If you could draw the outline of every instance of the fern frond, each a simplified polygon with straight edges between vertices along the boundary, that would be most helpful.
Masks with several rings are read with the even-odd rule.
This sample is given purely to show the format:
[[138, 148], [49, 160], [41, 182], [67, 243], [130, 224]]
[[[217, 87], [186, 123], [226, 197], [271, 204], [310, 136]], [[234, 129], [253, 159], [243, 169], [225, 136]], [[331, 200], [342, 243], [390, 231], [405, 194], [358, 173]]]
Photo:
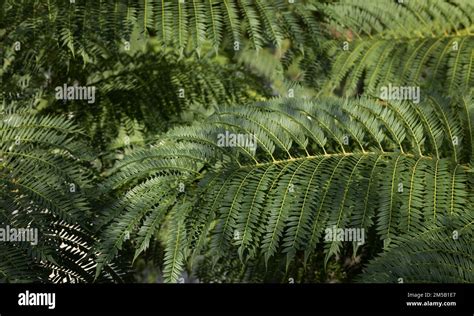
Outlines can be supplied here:
[[[471, 156], [468, 136], [472, 131], [463, 123], [463, 117], [450, 115], [462, 100], [423, 102], [423, 111], [409, 103], [390, 103], [364, 98], [355, 101], [334, 99], [300, 100], [296, 99], [276, 100], [242, 108], [223, 108], [209, 118], [204, 126], [177, 128], [164, 135], [158, 148], [137, 152], [116, 169], [109, 183], [110, 189], [129, 189], [123, 198], [130, 198], [116, 214], [120, 214], [104, 235], [104, 243], [109, 244], [111, 234], [120, 237], [125, 230], [139, 231], [148, 220], [144, 216], [159, 217], [156, 209], [162, 199], [176, 199], [180, 193], [171, 183], [183, 182], [186, 188], [186, 196], [193, 197], [192, 210], [184, 218], [188, 241], [185, 246], [177, 246], [177, 236], [184, 236], [179, 230], [173, 232], [171, 244], [180, 251], [173, 253], [169, 247], [165, 268], [171, 281], [180, 274], [175, 267], [183, 267], [182, 253], [189, 251], [194, 259], [207, 244], [216, 263], [220, 258], [234, 254], [245, 264], [283, 260], [288, 268], [294, 261], [296, 255], [302, 255], [307, 260], [318, 249], [323, 249], [327, 262], [347, 245], [339, 240], [325, 240], [324, 236], [331, 227], [346, 229], [359, 228], [365, 231], [373, 229], [388, 248], [397, 236], [421, 232], [442, 219], [465, 215], [472, 206], [469, 160], [460, 157]], [[257, 149], [253, 151], [246, 137], [232, 144], [219, 144], [219, 138], [228, 134], [245, 135], [256, 141]], [[101, 251], [111, 261], [119, 248], [112, 246]], [[459, 150], [448, 140], [453, 133], [459, 136]], [[180, 161], [185, 161], [193, 170], [180, 168]], [[157, 155], [160, 149], [170, 154]], [[360, 247], [353, 241], [354, 250]]]
[[[130, 1], [101, 1], [94, 7], [85, 2], [71, 3], [65, 0], [56, 0], [44, 4], [30, 3], [36, 13], [30, 27], [39, 28], [42, 23], [47, 23], [51, 27], [58, 27], [60, 40], [73, 52], [77, 52], [75, 34], [81, 31], [84, 37], [96, 32], [105, 41], [130, 38], [134, 26], [142, 34], [154, 36], [165, 45], [173, 45], [181, 51], [189, 48], [199, 50], [210, 42], [216, 50], [223, 46], [232, 47], [236, 41], [242, 44], [246, 41], [254, 48], [259, 48], [268, 43], [279, 46], [283, 38], [289, 38], [299, 40], [297, 44], [303, 44], [303, 39], [311, 38], [304, 35], [306, 30], [315, 30], [315, 19], [311, 14], [313, 9], [305, 4], [295, 3], [279, 0], [270, 2], [262, 1], [238, 1], [232, 0], [216, 1], [212, 0], [198, 1], [154, 1], [150, 0]], [[8, 21], [31, 19], [31, 10], [17, 11], [17, 4], [11, 3], [7, 12]], [[230, 36], [231, 41], [224, 41], [226, 31]]]
[[[473, 238], [472, 221], [464, 224], [459, 221], [453, 221], [450, 225], [450, 229], [435, 227], [421, 233], [404, 235], [395, 239], [392, 246], [385, 252], [370, 262], [359, 281], [365, 282], [404, 283], [472, 283], [474, 279], [474, 255], [472, 251], [472, 242]], [[459, 222], [459, 226], [453, 225]]]
[[[39, 282], [72, 283], [93, 281], [96, 264], [92, 247], [96, 242], [90, 229], [90, 209], [88, 193], [92, 185], [92, 175], [85, 166], [85, 160], [91, 158], [91, 151], [83, 151], [86, 147], [84, 132], [70, 122], [60, 117], [34, 115], [25, 111], [13, 111], [9, 104], [2, 112], [0, 123], [0, 222], [3, 229], [9, 228], [36, 230], [37, 240], [30, 241], [12, 240], [11, 245], [2, 241], [0, 277], [9, 282]], [[122, 274], [118, 269], [114, 275], [109, 274], [110, 264], [100, 275], [101, 280], [119, 280]]]
[[467, 1], [437, 1], [430, 4], [418, 1], [399, 3], [388, 1], [381, 1], [373, 4], [358, 0], [348, 0], [320, 7], [328, 17], [328, 27], [336, 38], [330, 52], [335, 58], [331, 75], [325, 87], [331, 91], [342, 87], [346, 95], [365, 93], [379, 95], [381, 87], [391, 84], [397, 86], [414, 86], [429, 89], [445, 90], [447, 94], [453, 95], [460, 91], [465, 91], [472, 87], [474, 78], [472, 70], [474, 42], [472, 23], [472, 16], [468, 13], [472, 7]]

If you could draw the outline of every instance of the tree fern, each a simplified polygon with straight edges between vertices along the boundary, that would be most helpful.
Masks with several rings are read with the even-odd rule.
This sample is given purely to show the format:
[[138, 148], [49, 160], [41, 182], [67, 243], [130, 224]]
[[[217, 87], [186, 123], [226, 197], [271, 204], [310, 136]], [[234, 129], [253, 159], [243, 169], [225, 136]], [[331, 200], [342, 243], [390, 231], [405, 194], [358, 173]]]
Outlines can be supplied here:
[[[89, 152], [85, 151], [84, 133], [71, 123], [62, 118], [49, 116], [39, 117], [23, 111], [16, 111], [10, 106], [3, 105], [0, 123], [0, 219], [3, 229], [10, 227], [14, 229], [37, 229], [37, 244], [20, 241], [8, 243], [2, 242], [0, 246], [0, 278], [5, 281], [78, 282], [89, 282], [93, 280], [94, 259], [95, 255], [91, 247], [95, 242], [90, 225], [90, 207], [87, 193], [91, 188], [91, 175], [85, 167], [84, 161], [91, 158]], [[110, 264], [100, 276], [100, 280], [120, 280], [121, 271]]]
[[468, 1], [438, 1], [431, 3], [420, 1], [408, 1], [401, 3], [390, 1], [382, 1], [375, 3], [356, 0], [348, 0], [326, 5], [322, 9], [328, 17], [328, 27], [332, 36], [336, 38], [331, 45], [327, 44], [335, 59], [331, 69], [332, 74], [325, 87], [332, 90], [342, 87], [347, 95], [363, 92], [378, 95], [380, 87], [390, 84], [400, 86], [421, 86], [427, 89], [442, 89], [448, 94], [454, 94], [458, 91], [466, 90], [473, 86], [473, 37], [472, 4]]
[[472, 248], [473, 233], [472, 226], [472, 214], [464, 214], [465, 220], [457, 219], [448, 224], [451, 229], [439, 227], [433, 227], [419, 234], [397, 237], [392, 246], [369, 264], [360, 279], [365, 282], [405, 283], [473, 283], [473, 272], [474, 266]]
[[[327, 260], [339, 253], [343, 244], [339, 241], [323, 242], [325, 229], [358, 227], [365, 230], [375, 228], [385, 247], [389, 247], [393, 239], [400, 235], [419, 232], [443, 218], [466, 214], [471, 207], [471, 185], [468, 180], [469, 160], [470, 150], [463, 142], [472, 132], [460, 123], [465, 114], [451, 112], [458, 108], [459, 101], [434, 100], [423, 104], [426, 109], [431, 108], [436, 117], [427, 123], [421, 111], [410, 103], [389, 103], [366, 99], [354, 101], [331, 99], [308, 101], [288, 99], [239, 108], [222, 109], [201, 127], [177, 128], [164, 135], [154, 149], [140, 151], [123, 160], [109, 180], [109, 188], [120, 192], [128, 187], [128, 192], [108, 214], [116, 214], [105, 233], [101, 250], [103, 263], [112, 259], [118, 250], [112, 246], [114, 241], [120, 242], [125, 222], [133, 241], [146, 216], [152, 216], [162, 199], [169, 194], [176, 197], [183, 194], [194, 202], [186, 219], [189, 229], [187, 245], [180, 253], [192, 252], [208, 242], [215, 262], [233, 252], [245, 263], [282, 260], [290, 266], [297, 254], [308, 258], [318, 247], [323, 247]], [[244, 144], [229, 148], [217, 146], [217, 137], [227, 132], [254, 136], [259, 147], [255, 153]], [[176, 281], [175, 267], [182, 264], [182, 256], [168, 256], [165, 267]], [[459, 149], [452, 147], [448, 130], [459, 134]], [[180, 181], [186, 189], [181, 194], [177, 188]], [[450, 119], [445, 125], [440, 123], [446, 117], [448, 112]], [[135, 212], [127, 203], [138, 204]], [[176, 242], [179, 229], [170, 240]], [[473, 108], [470, 101], [466, 110]]]
[[[0, 12], [0, 38], [2, 42], [0, 148], [0, 225], [39, 229], [40, 239], [38, 246], [20, 242], [0, 243], [0, 280], [10, 282], [66, 282], [121, 281], [128, 266], [150, 259], [161, 262], [159, 277], [168, 282], [182, 282], [183, 272], [197, 273], [202, 280], [263, 281], [311, 280], [332, 281], [332, 270], [346, 260], [368, 264], [360, 282], [472, 282], [472, 234], [474, 133], [473, 77], [472, 4], [461, 0], [364, 2], [360, 0], [320, 1], [213, 0], [19, 1], [6, 0]], [[93, 106], [80, 101], [56, 100], [53, 89], [66, 83], [97, 86], [97, 102]], [[380, 95], [381, 88], [391, 86], [421, 88], [421, 102], [395, 102]], [[367, 243], [328, 237], [328, 229], [361, 230]], [[97, 150], [91, 150], [86, 139], [90, 137]]]
[[[134, 27], [138, 28], [142, 34], [156, 36], [163, 44], [176, 46], [181, 51], [188, 48], [199, 49], [209, 42], [216, 50], [225, 45], [233, 46], [235, 42], [247, 41], [253, 48], [260, 48], [268, 42], [278, 46], [284, 37], [302, 39], [306, 29], [315, 30], [315, 21], [305, 4], [292, 3], [282, 0], [268, 2], [259, 0], [255, 1], [237, 1], [233, 0], [217, 1], [212, 0], [198, 1], [153, 1], [147, 0], [121, 1], [101, 1], [95, 5], [90, 5], [87, 1], [71, 3], [67, 0], [52, 0], [47, 3], [37, 3], [29, 1], [16, 2], [8, 1], [6, 8], [8, 21], [16, 21], [31, 18], [32, 26], [39, 29], [39, 23], [48, 23], [51, 27], [56, 28], [64, 45], [72, 50], [77, 42], [94, 33], [98, 34], [105, 41], [116, 39], [129, 39]], [[225, 34], [231, 34], [228, 41]], [[32, 11], [37, 12], [33, 17]]]

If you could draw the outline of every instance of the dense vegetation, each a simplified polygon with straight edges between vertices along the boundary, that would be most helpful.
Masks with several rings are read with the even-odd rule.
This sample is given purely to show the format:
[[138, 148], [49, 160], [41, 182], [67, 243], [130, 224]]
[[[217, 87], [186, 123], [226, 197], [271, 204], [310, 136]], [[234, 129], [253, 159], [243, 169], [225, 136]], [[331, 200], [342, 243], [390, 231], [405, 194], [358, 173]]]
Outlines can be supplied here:
[[[0, 282], [9, 282], [313, 282], [474, 282], [474, 92], [474, 2], [467, 0], [406, 1], [328, 0], [168, 0], [5, 0], [0, 17], [2, 95], [0, 129], [0, 227], [38, 229], [38, 243], [0, 240]], [[361, 232], [363, 240], [327, 238], [332, 231]]]

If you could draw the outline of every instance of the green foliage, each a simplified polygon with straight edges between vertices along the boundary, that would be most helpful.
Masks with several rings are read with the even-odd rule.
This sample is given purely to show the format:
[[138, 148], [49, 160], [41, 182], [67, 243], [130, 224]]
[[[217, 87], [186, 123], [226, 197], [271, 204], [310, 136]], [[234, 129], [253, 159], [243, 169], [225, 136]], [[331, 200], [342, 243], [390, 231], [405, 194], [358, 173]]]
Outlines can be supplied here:
[[268, 1], [258, 0], [253, 1], [245, 0], [240, 1], [232, 0], [217, 1], [213, 0], [197, 1], [161, 1], [149, 0], [107, 1], [101, 0], [97, 3], [86, 1], [53, 0], [46, 2], [23, 1], [8, 1], [6, 5], [6, 24], [24, 22], [26, 17], [32, 32], [37, 32], [45, 27], [61, 40], [63, 46], [70, 48], [74, 52], [80, 52], [89, 38], [97, 36], [104, 41], [112, 41], [117, 38], [128, 39], [135, 28], [141, 32], [158, 38], [163, 44], [175, 47], [181, 51], [188, 49], [198, 49], [209, 43], [216, 49], [226, 45], [233, 47], [234, 43], [247, 41], [253, 48], [260, 48], [269, 43], [279, 46], [284, 38], [295, 38], [301, 45], [311, 37], [304, 31], [316, 29], [316, 21], [305, 4], [291, 3], [285, 0]]
[[[267, 89], [257, 76], [246, 73], [243, 67], [230, 64], [225, 57], [218, 58], [200, 59], [191, 53], [185, 56], [171, 49], [162, 49], [162, 45], [153, 36], [146, 39], [135, 30], [126, 41], [119, 34], [111, 33], [114, 21], [108, 21], [103, 32], [92, 30], [95, 25], [88, 23], [88, 17], [72, 19], [71, 26], [64, 21], [70, 14], [99, 16], [99, 20], [106, 17], [100, 8], [79, 1], [75, 4], [58, 5], [52, 1], [48, 7], [44, 2], [20, 7], [19, 3], [7, 3], [6, 8], [7, 23], [18, 23], [15, 29], [8, 24], [4, 25], [5, 61], [1, 74], [4, 85], [5, 97], [8, 101], [23, 99], [30, 100], [28, 107], [41, 110], [43, 114], [66, 114], [75, 119], [105, 154], [111, 143], [124, 145], [123, 137], [141, 133], [145, 138], [167, 130], [171, 126], [201, 119], [213, 112], [215, 106], [249, 102], [265, 98]], [[97, 103], [86, 105], [82, 102], [57, 100], [55, 88], [64, 84], [95, 86]], [[60, 34], [65, 33], [81, 33], [67, 46]], [[74, 26], [78, 32], [64, 31], [61, 27], [69, 28]], [[37, 29], [47, 29], [47, 33], [37, 33]], [[20, 46], [20, 51], [15, 49], [17, 42]], [[22, 17], [26, 21], [15, 22]]]
[[[53, 282], [91, 282], [94, 276], [95, 256], [92, 247], [96, 241], [90, 228], [91, 211], [86, 192], [92, 188], [91, 175], [87, 170], [86, 163], [90, 158], [91, 151], [84, 142], [84, 133], [70, 122], [62, 118], [49, 116], [43, 117], [14, 111], [9, 107], [3, 106], [0, 124], [0, 219], [3, 230], [7, 225], [15, 229], [37, 229], [37, 245], [22, 241], [8, 243], [0, 242], [0, 279], [18, 282], [32, 281]], [[121, 272], [112, 265], [108, 265], [100, 276], [101, 280], [119, 280]]]
[[[93, 136], [95, 142], [107, 144], [118, 136], [118, 128], [124, 125], [126, 134], [131, 135], [138, 128], [128, 122], [140, 122], [143, 128], [139, 128], [145, 135], [152, 135], [167, 130], [172, 126], [202, 119], [218, 105], [229, 105], [238, 102], [246, 103], [262, 97], [266, 90], [255, 78], [243, 75], [242, 68], [223, 65], [205, 60], [197, 60], [193, 58], [179, 59], [177, 55], [170, 52], [143, 53], [103, 56], [93, 68], [85, 80], [88, 86], [96, 87], [96, 98], [100, 100], [100, 106], [85, 105], [81, 101], [63, 105], [61, 101], [51, 100], [48, 108], [44, 110], [48, 112], [60, 110], [75, 114], [80, 125], [87, 127], [88, 134]], [[193, 76], [187, 76], [191, 72]]]
[[362, 276], [362, 282], [379, 282], [390, 283], [397, 282], [420, 283], [474, 283], [474, 269], [472, 241], [474, 237], [472, 227], [472, 217], [470, 222], [456, 226], [451, 224], [452, 230], [437, 228], [432, 228], [421, 234], [409, 235], [397, 238], [392, 247], [378, 258], [368, 265], [367, 270]]
[[[383, 1], [345, 0], [338, 3], [326, 5], [323, 9], [327, 16], [328, 28], [335, 40], [327, 44], [331, 55], [335, 57], [330, 77], [326, 84], [326, 89], [333, 90], [343, 88], [344, 94], [351, 95], [361, 92], [378, 95], [381, 86], [391, 85], [421, 86], [427, 89], [443, 90], [447, 94], [457, 94], [474, 86], [473, 65], [474, 61], [473, 4], [469, 1], [408, 1], [401, 3], [394, 1]], [[347, 45], [346, 51], [343, 45]]]
[[[39, 229], [39, 245], [0, 242], [0, 281], [5, 282], [121, 282], [156, 265], [158, 280], [176, 282], [185, 275], [196, 276], [202, 281], [233, 282], [336, 282], [341, 281], [402, 282], [472, 282], [474, 128], [472, 3], [463, 0], [409, 1], [381, 1], [343, 0], [337, 1], [191, 0], [44, 1], [6, 0], [0, 13], [0, 39], [2, 43], [0, 146], [0, 225]], [[65, 84], [96, 87], [96, 103], [90, 104], [81, 100], [57, 100], [54, 89]], [[380, 89], [389, 85], [421, 88], [421, 102], [381, 100]], [[328, 229], [363, 229], [365, 244], [326, 238]]]
[[[102, 239], [106, 242], [101, 249], [103, 263], [108, 262], [116, 254], [126, 228], [132, 240], [159, 227], [145, 224], [152, 218], [164, 217], [163, 212], [187, 214], [189, 231], [183, 233], [181, 224], [169, 231], [172, 235], [166, 248], [165, 271], [169, 271], [170, 280], [177, 281], [176, 267], [182, 266], [183, 256], [189, 252], [190, 258], [199, 255], [201, 248], [208, 242], [214, 262], [230, 253], [236, 253], [242, 262], [284, 260], [288, 268], [297, 254], [302, 254], [306, 260], [319, 246], [325, 250], [325, 263], [334, 255], [339, 255], [342, 245], [341, 241], [323, 242], [324, 229], [357, 227], [368, 230], [374, 227], [387, 248], [395, 237], [408, 233], [420, 232], [429, 225], [440, 224], [440, 219], [457, 215], [468, 216], [473, 204], [469, 193], [473, 189], [468, 181], [468, 168], [472, 155], [471, 146], [465, 146], [474, 133], [462, 124], [472, 109], [472, 102], [449, 102], [434, 99], [417, 107], [409, 103], [389, 103], [366, 99], [351, 101], [324, 99], [311, 102], [291, 99], [244, 107], [224, 109], [209, 118], [205, 125], [175, 129], [164, 135], [155, 148], [142, 150], [124, 159], [110, 179], [109, 188], [120, 192], [129, 187], [117, 205], [105, 213], [114, 218]], [[254, 153], [243, 144], [230, 148], [218, 146], [219, 136], [227, 133], [255, 135], [258, 150]], [[168, 199], [179, 199], [180, 194], [193, 203], [192, 210], [176, 201], [176, 207], [170, 207]], [[176, 185], [179, 181], [186, 184], [185, 192], [180, 193]], [[455, 135], [462, 142], [455, 146], [450, 135]], [[184, 235], [189, 236], [188, 242], [180, 242]]]

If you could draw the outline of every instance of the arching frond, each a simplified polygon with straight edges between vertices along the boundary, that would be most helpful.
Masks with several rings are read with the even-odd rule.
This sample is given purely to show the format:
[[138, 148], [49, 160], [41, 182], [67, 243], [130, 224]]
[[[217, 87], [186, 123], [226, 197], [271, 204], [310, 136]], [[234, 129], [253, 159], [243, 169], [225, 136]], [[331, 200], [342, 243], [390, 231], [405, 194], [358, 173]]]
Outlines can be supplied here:
[[[174, 269], [183, 264], [181, 254], [199, 252], [203, 244], [208, 244], [214, 260], [235, 253], [243, 262], [276, 261], [281, 260], [291, 265], [296, 255], [302, 255], [307, 259], [320, 246], [326, 254], [326, 262], [346, 245], [342, 240], [328, 238], [328, 229], [358, 229], [365, 231], [375, 228], [378, 237], [387, 248], [397, 236], [419, 232], [442, 219], [466, 214], [471, 207], [468, 159], [462, 158], [470, 155], [470, 147], [466, 146], [471, 131], [461, 124], [461, 117], [447, 114], [456, 109], [460, 101], [433, 100], [423, 104], [425, 109], [432, 109], [434, 117], [427, 119], [426, 114], [410, 103], [390, 103], [367, 99], [355, 100], [321, 99], [313, 101], [289, 99], [239, 108], [221, 109], [201, 127], [177, 128], [164, 135], [156, 148], [139, 152], [124, 160], [110, 179], [109, 187], [115, 190], [129, 188], [113, 212], [114, 217], [103, 238], [101, 262], [109, 262], [117, 252], [125, 230], [133, 240], [144, 223], [168, 204], [160, 201], [170, 195], [173, 199], [183, 194], [195, 202], [185, 219], [188, 241], [177, 257], [170, 252], [165, 267], [174, 282], [180, 276]], [[174, 226], [171, 249], [184, 234]], [[454, 148], [449, 132], [460, 136]], [[444, 117], [451, 118], [443, 124]]]
[[332, 68], [332, 74], [326, 85], [327, 89], [334, 90], [342, 87], [345, 94], [350, 95], [362, 92], [380, 96], [380, 88], [384, 86], [413, 86], [439, 90], [453, 95], [460, 91], [467, 90], [474, 85], [473, 67], [474, 59], [474, 34], [472, 12], [474, 8], [469, 1], [438, 1], [434, 2], [414, 1], [399, 2], [393, 1], [378, 1], [374, 3], [361, 0], [346, 0], [326, 5], [322, 9], [328, 17], [328, 28], [335, 39], [331, 46], [330, 51], [335, 58]]

